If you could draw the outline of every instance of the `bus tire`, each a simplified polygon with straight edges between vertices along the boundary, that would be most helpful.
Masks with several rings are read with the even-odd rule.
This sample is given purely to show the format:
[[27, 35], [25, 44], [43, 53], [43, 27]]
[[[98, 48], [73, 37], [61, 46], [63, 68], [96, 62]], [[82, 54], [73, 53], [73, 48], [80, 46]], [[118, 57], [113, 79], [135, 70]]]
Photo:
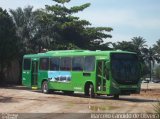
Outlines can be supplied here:
[[94, 92], [94, 88], [93, 84], [89, 83], [91, 84], [87, 84], [85, 88], [85, 94], [86, 96], [90, 96], [92, 99], [95, 95]]
[[100, 96], [100, 94], [97, 94], [97, 96]]
[[89, 89], [89, 96], [92, 98], [96, 97], [95, 96], [94, 91], [94, 87], [91, 83]]
[[50, 92], [50, 90], [48, 88], [48, 83], [49, 82], [45, 81], [42, 83], [42, 87], [41, 90], [42, 88], [42, 93], [49, 94]]
[[119, 94], [114, 94], [114, 99], [119, 99]]

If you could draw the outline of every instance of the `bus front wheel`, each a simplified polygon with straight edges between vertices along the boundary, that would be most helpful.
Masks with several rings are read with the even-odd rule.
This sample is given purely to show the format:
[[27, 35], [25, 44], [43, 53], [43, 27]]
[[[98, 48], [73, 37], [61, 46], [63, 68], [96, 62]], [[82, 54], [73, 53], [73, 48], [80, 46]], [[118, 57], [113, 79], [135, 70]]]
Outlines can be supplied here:
[[49, 92], [48, 86], [48, 82], [46, 81], [45, 80], [42, 84], [42, 93], [48, 94]]

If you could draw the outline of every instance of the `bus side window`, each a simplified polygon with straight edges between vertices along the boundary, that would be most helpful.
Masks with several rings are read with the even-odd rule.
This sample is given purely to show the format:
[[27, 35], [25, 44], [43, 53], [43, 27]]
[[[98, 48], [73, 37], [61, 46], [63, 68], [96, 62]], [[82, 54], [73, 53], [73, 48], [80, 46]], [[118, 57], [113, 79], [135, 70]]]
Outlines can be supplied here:
[[57, 71], [59, 71], [60, 59], [61, 58], [57, 57], [55, 58], [51, 58], [50, 61], [50, 70]]
[[84, 57], [73, 57], [72, 60], [72, 70], [75, 71], [83, 71], [84, 61]]
[[23, 64], [23, 70], [30, 70], [30, 69], [31, 65], [30, 67], [31, 63], [31, 59], [24, 59]]
[[93, 56], [86, 56], [85, 58], [84, 67], [84, 71], [94, 71], [95, 67], [95, 57]]
[[63, 57], [62, 59], [61, 57], [60, 70], [65, 71], [70, 71], [71, 69], [71, 58], [69, 57]]
[[40, 58], [40, 70], [48, 70], [49, 68], [49, 58]]

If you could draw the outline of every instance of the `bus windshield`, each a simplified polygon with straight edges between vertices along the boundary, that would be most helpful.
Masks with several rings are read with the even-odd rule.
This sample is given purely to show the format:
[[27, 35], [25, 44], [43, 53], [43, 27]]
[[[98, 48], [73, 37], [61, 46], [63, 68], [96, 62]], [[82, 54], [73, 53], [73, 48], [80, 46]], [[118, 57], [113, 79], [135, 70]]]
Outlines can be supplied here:
[[111, 65], [112, 75], [113, 79], [117, 81], [118, 83], [123, 84], [134, 84], [138, 83], [140, 76], [140, 71], [137, 55], [135, 54], [119, 53], [121, 54], [117, 53], [113, 53], [115, 54], [111, 54]]

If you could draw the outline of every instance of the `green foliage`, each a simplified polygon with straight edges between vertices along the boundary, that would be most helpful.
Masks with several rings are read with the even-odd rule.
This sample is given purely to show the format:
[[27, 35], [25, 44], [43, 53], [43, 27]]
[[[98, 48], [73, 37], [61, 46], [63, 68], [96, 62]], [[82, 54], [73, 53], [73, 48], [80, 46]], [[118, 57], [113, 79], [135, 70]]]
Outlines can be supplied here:
[[[44, 10], [40, 10], [43, 14], [43, 16], [41, 16], [41, 22], [44, 18], [48, 20], [49, 21], [45, 23], [47, 24], [51, 24], [48, 26], [52, 26], [54, 27], [50, 28], [54, 35], [50, 36], [55, 40], [50, 44], [52, 44], [50, 48], [51, 49], [59, 49], [59, 44], [68, 45], [69, 48], [69, 44], [74, 44], [74, 50], [77, 46], [78, 48], [87, 49], [93, 49], [98, 48], [102, 49], [99, 46], [103, 44], [103, 39], [106, 38], [110, 38], [111, 36], [112, 35], [106, 33], [112, 31], [112, 28], [108, 27], [88, 27], [91, 25], [89, 21], [83, 20], [82, 20], [78, 17], [73, 16], [72, 14], [77, 13], [84, 10], [85, 9], [90, 6], [90, 3], [87, 3], [79, 6], [75, 6], [70, 8], [68, 8], [65, 6], [64, 5], [65, 2], [60, 0], [61, 1], [54, 0], [54, 1], [60, 4], [50, 5], [46, 5], [46, 9]], [[66, 49], [65, 46], [64, 49]], [[54, 24], [53, 22], [54, 20]], [[56, 47], [55, 45], [56, 43]]]
[[142, 48], [144, 48], [148, 45], [144, 44], [146, 43], [146, 40], [139, 36], [140, 37], [134, 37], [130, 40], [132, 41], [125, 41], [114, 43], [112, 43], [112, 44], [115, 50], [116, 49], [125, 50], [135, 52], [139, 54], [140, 57], [142, 53], [141, 51], [144, 49]]
[[143, 37], [139, 36], [140, 37], [134, 37], [131, 39], [134, 46], [135, 46], [136, 50], [139, 50], [147, 46], [145, 43], [146, 43], [146, 41]]
[[4, 68], [8, 66], [14, 57], [15, 58], [17, 55], [17, 50], [18, 52], [17, 46], [18, 46], [17, 42], [16, 31], [15, 27], [11, 18], [7, 12], [7, 11], [2, 9], [1, 7], [0, 9], [0, 79], [4, 79]]
[[80, 11], [82, 11], [87, 8], [92, 4], [89, 3], [87, 3], [80, 6], [77, 6], [71, 7], [70, 11], [72, 12], [70, 13], [76, 13]]
[[153, 50], [156, 56], [155, 58], [158, 63], [160, 63], [160, 39], [156, 42], [157, 43], [153, 45]]
[[149, 58], [151, 54], [151, 50], [147, 49], [146, 40], [142, 37], [138, 36], [140, 37], [134, 37], [130, 40], [132, 41], [125, 41], [114, 43], [112, 43], [112, 44], [115, 50], [116, 49], [124, 50], [128, 51], [135, 52], [138, 54], [139, 61], [141, 61], [143, 63], [147, 61], [148, 63], [148, 58]]
[[23, 8], [18, 8], [15, 10], [10, 10], [11, 15], [13, 20], [16, 27], [16, 31], [18, 38], [19, 36], [19, 41], [20, 51], [19, 53], [23, 56], [24, 53], [27, 53], [32, 52], [31, 45], [32, 45], [30, 41], [32, 40], [32, 34], [34, 33], [33, 30], [34, 25], [33, 24], [34, 20], [33, 22], [33, 12], [32, 14], [33, 7], [29, 6], [27, 8], [21, 9]]
[[44, 14], [42, 12], [38, 11], [34, 12], [32, 6], [29, 6], [23, 9], [21, 8], [17, 8], [16, 10], [10, 10], [10, 12], [12, 16], [14, 22], [16, 26], [17, 36], [19, 37], [20, 41], [20, 57], [21, 57], [25, 54], [30, 53], [34, 53], [41, 52], [43, 48], [49, 49], [47, 47], [50, 43], [52, 39], [47, 35], [50, 33], [52, 33], [48, 31], [48, 27], [49, 28], [53, 25], [47, 24], [45, 23], [48, 22], [47, 19], [46, 20], [44, 16], [42, 21], [39, 20], [40, 14]]
[[133, 40], [131, 41], [134, 46], [134, 49], [137, 54], [138, 54], [139, 58], [139, 59], [141, 62], [145, 62], [145, 58], [146, 54], [144, 54], [148, 52], [142, 52], [146, 50], [143, 49], [145, 49], [149, 50], [147, 48], [146, 41], [143, 37], [139, 36], [140, 37], [134, 37], [130, 40]]
[[112, 28], [108, 27], [88, 27], [92, 24], [88, 21], [84, 20], [82, 20], [78, 17], [73, 16], [72, 14], [82, 11], [91, 5], [88, 3], [79, 6], [75, 6], [68, 8], [63, 4], [70, 2], [70, 0], [52, 0], [57, 3], [54, 5], [47, 5], [46, 4], [45, 9], [39, 9], [35, 11], [33, 11], [33, 7], [29, 6], [23, 9], [22, 8], [18, 8], [15, 10], [10, 10], [10, 12], [16, 27], [16, 33], [20, 40], [19, 42], [20, 46], [20, 55], [22, 58], [23, 54], [40, 52], [44, 49], [52, 50], [61, 49], [80, 49], [78, 48], [85, 49], [108, 49], [107, 45], [104, 45], [103, 40], [105, 38], [109, 38], [113, 37], [109, 34], [106, 33], [112, 31]]
[[52, 0], [58, 3], [61, 3], [62, 4], [70, 2], [70, 0]]
[[136, 51], [135, 48], [134, 44], [131, 42], [125, 41], [121, 41], [123, 42], [112, 43], [112, 44], [114, 48], [114, 49], [119, 50], [117, 49], [122, 50], [134, 52]]
[[152, 62], [153, 67], [154, 66], [157, 56], [154, 51], [153, 48], [150, 47], [149, 49], [145, 48], [142, 50], [143, 54], [143, 58], [146, 63], [150, 64]]

